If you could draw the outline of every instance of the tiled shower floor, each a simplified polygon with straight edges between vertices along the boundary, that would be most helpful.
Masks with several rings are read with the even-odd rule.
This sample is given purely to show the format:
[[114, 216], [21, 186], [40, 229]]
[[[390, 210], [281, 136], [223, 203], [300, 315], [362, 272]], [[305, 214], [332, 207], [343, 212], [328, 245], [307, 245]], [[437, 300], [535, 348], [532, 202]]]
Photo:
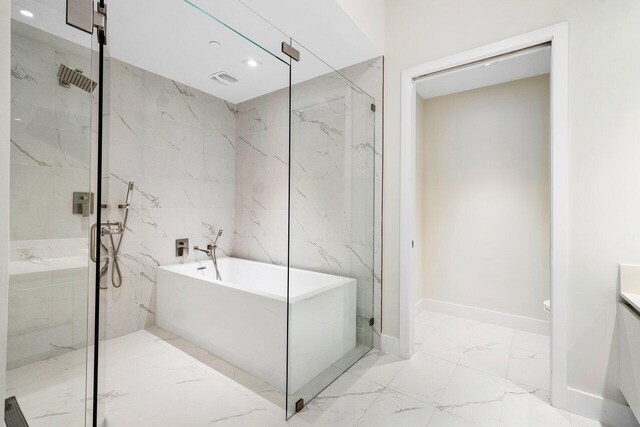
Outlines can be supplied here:
[[[550, 407], [548, 400], [549, 338], [431, 312], [421, 312], [416, 320], [417, 351], [409, 361], [372, 351], [288, 422], [283, 421], [282, 395], [271, 387], [196, 347], [157, 328], [138, 332], [109, 341], [105, 345], [104, 369], [105, 377], [101, 398], [107, 415], [106, 427], [145, 426], [356, 426], [597, 426], [601, 424]], [[10, 371], [8, 375], [8, 394], [16, 394], [31, 427], [75, 426], [82, 419], [83, 403], [79, 382], [84, 380], [84, 351], [79, 351]]]

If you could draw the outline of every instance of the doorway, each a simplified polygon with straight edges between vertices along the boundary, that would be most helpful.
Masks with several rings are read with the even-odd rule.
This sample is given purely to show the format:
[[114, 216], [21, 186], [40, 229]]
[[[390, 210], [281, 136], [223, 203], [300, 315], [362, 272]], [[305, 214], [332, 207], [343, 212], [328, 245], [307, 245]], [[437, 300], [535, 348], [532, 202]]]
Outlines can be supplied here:
[[[417, 211], [420, 203], [419, 190], [420, 176], [417, 164], [420, 133], [418, 126], [421, 121], [418, 100], [425, 90], [424, 81], [440, 76], [441, 81], [451, 80], [450, 76], [475, 67], [485, 76], [478, 81], [473, 78], [461, 79], [457, 86], [463, 90], [480, 87], [483, 79], [486, 87], [509, 80], [500, 80], [500, 63], [506, 58], [525, 57], [525, 49], [528, 53], [546, 48], [550, 50], [549, 83], [548, 196], [548, 279], [552, 311], [551, 322], [551, 370], [550, 387], [551, 401], [554, 406], [563, 408], [567, 406], [566, 327], [566, 300], [568, 189], [567, 164], [567, 131], [566, 127], [567, 109], [567, 27], [565, 23], [550, 27], [407, 69], [402, 76], [401, 142], [400, 271], [400, 354], [404, 357], [410, 357], [415, 350], [415, 325], [417, 290], [421, 282], [421, 276], [418, 269], [423, 263], [419, 250], [423, 235], [419, 234]], [[519, 78], [535, 78], [532, 65], [523, 64], [522, 70], [526, 73]], [[440, 90], [450, 90], [457, 85], [453, 81], [437, 85]], [[495, 318], [484, 319], [490, 323], [497, 323]], [[538, 301], [541, 311], [544, 301]], [[494, 65], [494, 72], [486, 65]], [[513, 325], [514, 329], [523, 325]]]

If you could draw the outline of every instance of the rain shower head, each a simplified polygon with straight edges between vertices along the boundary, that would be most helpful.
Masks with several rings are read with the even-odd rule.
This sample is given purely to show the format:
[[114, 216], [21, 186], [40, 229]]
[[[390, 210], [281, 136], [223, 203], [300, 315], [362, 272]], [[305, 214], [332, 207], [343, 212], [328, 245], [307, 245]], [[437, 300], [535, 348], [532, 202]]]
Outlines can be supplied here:
[[89, 78], [83, 75], [82, 70], [76, 69], [72, 69], [63, 64], [61, 64], [58, 70], [57, 76], [59, 79], [59, 85], [63, 87], [68, 88], [72, 84], [85, 91], [89, 93], [93, 92], [97, 85], [97, 83]]

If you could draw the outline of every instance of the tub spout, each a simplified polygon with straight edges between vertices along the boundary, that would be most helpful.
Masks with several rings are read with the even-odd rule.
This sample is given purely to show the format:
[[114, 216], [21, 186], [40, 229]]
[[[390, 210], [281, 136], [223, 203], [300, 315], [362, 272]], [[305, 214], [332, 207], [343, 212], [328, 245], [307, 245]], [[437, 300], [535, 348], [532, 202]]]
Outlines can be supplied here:
[[204, 253], [208, 255], [209, 256], [211, 256], [213, 247], [212, 245], [207, 245], [207, 249], [203, 249], [195, 245], [193, 249], [196, 251], [199, 251]]

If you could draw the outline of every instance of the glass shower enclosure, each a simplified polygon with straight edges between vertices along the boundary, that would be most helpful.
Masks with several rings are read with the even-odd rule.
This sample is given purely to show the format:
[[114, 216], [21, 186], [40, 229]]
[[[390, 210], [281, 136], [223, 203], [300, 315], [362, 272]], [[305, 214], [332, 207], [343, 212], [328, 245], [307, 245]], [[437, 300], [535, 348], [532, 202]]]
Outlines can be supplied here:
[[[256, 426], [270, 416], [280, 420], [294, 416], [374, 346], [374, 288], [376, 284], [376, 128], [374, 99], [349, 79], [239, 1], [184, 0], [157, 4], [154, 19], [139, 21], [149, 9], [147, 2], [109, 2], [106, 41], [64, 24], [65, 1], [56, 3], [59, 27], [28, 19], [15, 4], [12, 32], [12, 192], [12, 269], [10, 297], [8, 385], [30, 425], [38, 425], [45, 409], [70, 409], [59, 425], [185, 425], [247, 414]], [[56, 73], [62, 64], [90, 79], [88, 92], [77, 85], [64, 86]], [[31, 9], [36, 18], [47, 11]], [[34, 380], [29, 372], [43, 372]]]

